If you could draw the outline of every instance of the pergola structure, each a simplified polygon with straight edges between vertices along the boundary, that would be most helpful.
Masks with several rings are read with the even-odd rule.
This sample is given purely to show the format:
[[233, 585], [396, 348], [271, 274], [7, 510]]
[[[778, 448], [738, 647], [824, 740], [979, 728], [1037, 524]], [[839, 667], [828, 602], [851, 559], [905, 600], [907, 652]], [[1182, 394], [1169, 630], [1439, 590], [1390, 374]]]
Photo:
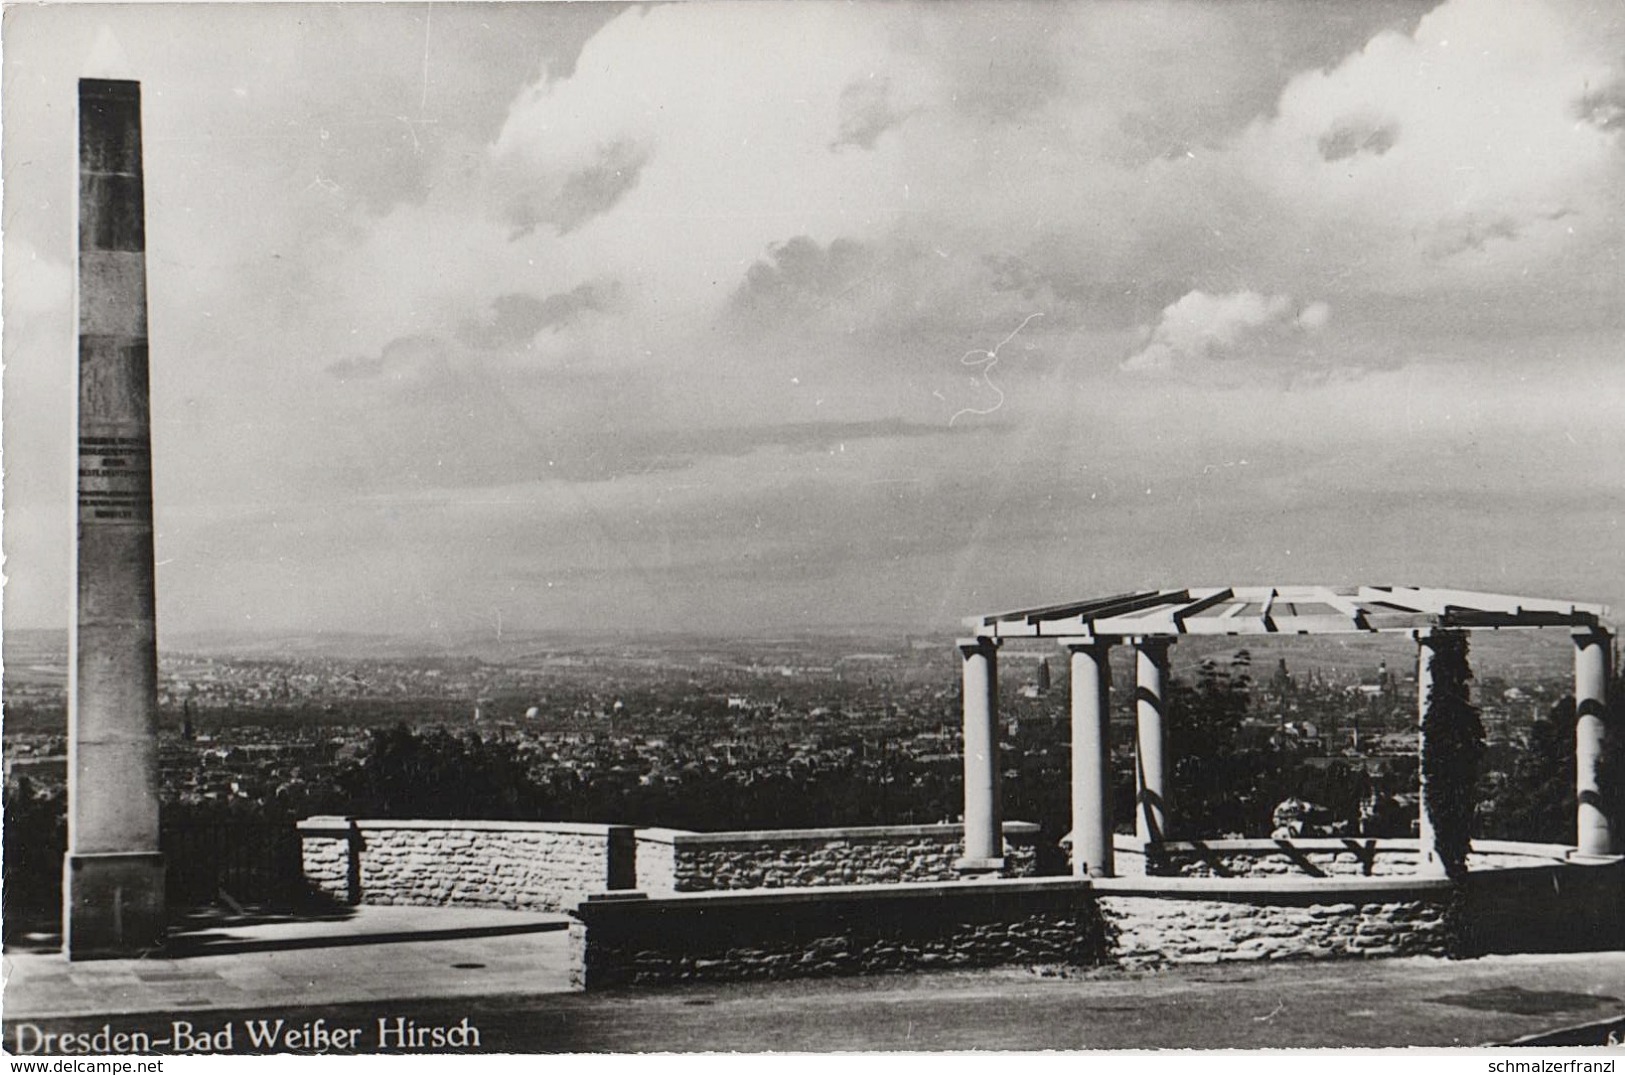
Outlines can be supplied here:
[[[1607, 700], [1611, 638], [1604, 606], [1442, 589], [1402, 587], [1255, 586], [1149, 591], [966, 618], [972, 636], [957, 643], [963, 662], [965, 857], [960, 866], [969, 873], [999, 869], [1003, 851], [997, 699], [997, 653], [1005, 639], [1055, 639], [1068, 651], [1071, 684], [1073, 865], [1075, 873], [1110, 877], [1114, 870], [1108, 720], [1110, 688], [1109, 648], [1127, 641], [1135, 650], [1136, 836], [1147, 845], [1164, 839], [1169, 819], [1165, 697], [1169, 646], [1181, 636], [1217, 636], [1409, 633], [1418, 645], [1418, 716], [1428, 708], [1436, 646], [1445, 633], [1480, 629], [1568, 628], [1575, 644], [1577, 855], [1606, 856], [1620, 852], [1621, 818], [1610, 815], [1604, 752], [1621, 747], [1621, 729], [1608, 727]], [[1424, 800], [1421, 811], [1420, 870], [1442, 873]]]

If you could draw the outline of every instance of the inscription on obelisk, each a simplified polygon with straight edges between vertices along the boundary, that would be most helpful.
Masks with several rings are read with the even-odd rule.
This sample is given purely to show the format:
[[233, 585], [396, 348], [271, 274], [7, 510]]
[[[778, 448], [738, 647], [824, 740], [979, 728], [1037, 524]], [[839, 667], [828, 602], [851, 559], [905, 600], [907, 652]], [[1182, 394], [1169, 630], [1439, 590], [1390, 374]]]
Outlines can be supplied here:
[[68, 849], [64, 869], [64, 951], [70, 960], [138, 954], [161, 943], [164, 929], [164, 870], [159, 848], [156, 722], [157, 661], [148, 372], [144, 205], [139, 82], [84, 78], [79, 82], [78, 351], [79, 355], [76, 610], [70, 648]]

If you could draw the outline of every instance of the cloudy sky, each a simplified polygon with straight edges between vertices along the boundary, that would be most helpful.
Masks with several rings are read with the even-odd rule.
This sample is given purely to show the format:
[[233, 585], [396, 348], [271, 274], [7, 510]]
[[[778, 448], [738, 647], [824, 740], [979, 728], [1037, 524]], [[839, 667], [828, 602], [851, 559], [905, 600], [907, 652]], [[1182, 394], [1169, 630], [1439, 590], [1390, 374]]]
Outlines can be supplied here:
[[1611, 1], [981, 3], [936, 3], [10, 6], [4, 20], [4, 533], [7, 625], [65, 626], [69, 612], [73, 454], [72, 222], [74, 81], [106, 25], [144, 88], [160, 621], [166, 633], [229, 629], [461, 632], [495, 627], [756, 631], [872, 626], [948, 631], [966, 614], [1153, 586], [1283, 582], [1437, 585], [1625, 603], [1625, 8]]

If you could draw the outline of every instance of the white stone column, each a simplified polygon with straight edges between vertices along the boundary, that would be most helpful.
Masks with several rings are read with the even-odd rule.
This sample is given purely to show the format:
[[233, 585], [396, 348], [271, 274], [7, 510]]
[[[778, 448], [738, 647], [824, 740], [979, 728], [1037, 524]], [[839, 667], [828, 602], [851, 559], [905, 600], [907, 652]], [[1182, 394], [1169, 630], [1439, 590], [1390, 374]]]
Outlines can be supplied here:
[[1068, 643], [1071, 699], [1071, 745], [1072, 862], [1074, 874], [1104, 877], [1113, 876], [1114, 868], [1109, 727], [1110, 643], [1098, 640], [1084, 643]]
[[958, 865], [963, 872], [994, 872], [1003, 867], [1003, 853], [997, 691], [997, 641], [983, 637], [962, 640], [957, 644], [962, 657], [964, 800], [964, 857]]
[[1418, 858], [1416, 872], [1421, 875], [1446, 876], [1445, 864], [1438, 851], [1437, 840], [1428, 807], [1428, 787], [1423, 775], [1428, 746], [1424, 730], [1424, 724], [1433, 689], [1433, 668], [1437, 653], [1434, 644], [1441, 639], [1431, 631], [1418, 631], [1413, 634], [1418, 646], [1417, 685], [1418, 751]]
[[1606, 630], [1600, 628], [1574, 633], [1575, 662], [1577, 837], [1576, 846], [1578, 854], [1603, 856], [1620, 853], [1621, 818], [1609, 816], [1607, 795], [1618, 790], [1606, 787], [1605, 762], [1609, 748], [1618, 749], [1618, 729], [1607, 727], [1607, 706], [1611, 636]]
[[1166, 705], [1165, 696], [1170, 640], [1163, 638], [1138, 638], [1133, 641], [1136, 653], [1136, 835], [1142, 843], [1159, 842], [1166, 839], [1168, 815], [1168, 776], [1165, 742]]

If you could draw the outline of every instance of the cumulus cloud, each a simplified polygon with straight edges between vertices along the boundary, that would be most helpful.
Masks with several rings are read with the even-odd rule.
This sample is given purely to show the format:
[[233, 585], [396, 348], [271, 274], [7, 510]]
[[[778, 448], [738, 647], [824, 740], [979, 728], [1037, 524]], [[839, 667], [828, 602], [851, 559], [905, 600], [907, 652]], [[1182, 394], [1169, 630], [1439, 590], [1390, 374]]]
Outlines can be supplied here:
[[568, 292], [556, 293], [543, 298], [523, 293], [503, 294], [492, 300], [488, 315], [463, 321], [459, 329], [459, 338], [472, 347], [483, 350], [495, 350], [526, 345], [542, 330], [568, 324], [584, 313], [604, 311], [614, 302], [619, 288], [611, 284], [584, 283]]
[[[1410, 34], [1384, 32], [1332, 68], [1302, 72], [1285, 87], [1272, 114], [1258, 120], [1215, 161], [1207, 180], [1222, 188], [1240, 180], [1252, 185], [1281, 227], [1268, 247], [1259, 243], [1240, 257], [1275, 262], [1279, 276], [1411, 294], [1448, 287], [1485, 288], [1560, 269], [1578, 256], [1625, 239], [1614, 192], [1625, 177], [1619, 137], [1622, 96], [1618, 27], [1607, 33], [1577, 5], [1521, 3], [1514, 0], [1450, 0], [1427, 14]], [[1517, 308], [1499, 304], [1502, 316]]]
[[[950, 505], [999, 504], [1014, 472], [1074, 535], [1073, 483], [1050, 482], [1057, 444], [1094, 464], [1104, 443], [1154, 454], [1148, 420], [1180, 395], [1188, 437], [1157, 459], [1164, 472], [1233, 444], [1205, 389], [1218, 382], [1265, 411], [1285, 378], [1368, 368], [1401, 354], [1409, 368], [1371, 396], [1326, 394], [1316, 420], [1294, 430], [1293, 452], [1350, 407], [1395, 421], [1395, 446], [1430, 412], [1408, 378], [1448, 361], [1433, 400], [1504, 389], [1507, 368], [1556, 352], [1617, 359], [1617, 251], [1625, 240], [1625, 18], [1607, 6], [1516, 0], [1375, 1], [1339, 6], [1200, 2], [967, 3], [955, 4], [472, 5], [426, 15], [410, 5], [324, 7], [315, 24], [275, 9], [129, 14], [47, 4], [11, 22], [115, 20], [149, 79], [149, 211], [154, 234], [155, 409], [168, 414], [166, 484], [190, 511], [216, 513], [222, 488], [244, 502], [275, 493], [319, 508], [394, 489], [527, 482], [523, 496], [575, 476], [622, 496], [609, 525], [630, 533], [669, 483], [638, 479], [682, 465], [686, 483], [723, 471], [782, 507], [786, 472], [838, 484], [858, 454], [876, 483], [996, 455], [1006, 468], [960, 467], [968, 491]], [[62, 364], [30, 357], [28, 322], [70, 339], [71, 142], [59, 137], [72, 86], [53, 76], [84, 51], [68, 34], [55, 53], [9, 38], [7, 157], [8, 198], [6, 332], [8, 498], [25, 493], [31, 442], [71, 457], [71, 415], [46, 414], [32, 383], [71, 404]], [[450, 583], [488, 576], [477, 526], [461, 553], [431, 541]], [[1568, 400], [1515, 442], [1521, 457], [1561, 438]], [[196, 66], [162, 62], [196, 19], [212, 42]], [[1003, 400], [998, 424], [960, 422], [951, 438], [912, 435]], [[702, 528], [740, 506], [722, 492], [690, 521]], [[1124, 378], [1127, 366], [1184, 368], [1191, 377]], [[588, 21], [561, 39], [558, 8]], [[66, 503], [47, 484], [25, 508]], [[962, 359], [997, 352], [993, 377]], [[828, 555], [829, 537], [810, 534], [806, 553]], [[1526, 356], [1502, 352], [1545, 331]], [[17, 260], [30, 238], [43, 257]]]
[[790, 337], [826, 344], [826, 362], [841, 362], [846, 351], [851, 370], [865, 369], [875, 389], [890, 372], [915, 378], [968, 351], [990, 347], [1012, 329], [1036, 314], [1017, 346], [1027, 361], [1048, 365], [1087, 318], [1090, 303], [1099, 296], [1043, 263], [1011, 254], [962, 250], [948, 251], [897, 235], [875, 243], [839, 238], [823, 245], [805, 235], [770, 245], [732, 294], [723, 325], [742, 332], [748, 348], [759, 349], [761, 340]]
[[875, 270], [876, 254], [862, 243], [840, 237], [825, 246], [804, 235], [771, 245], [766, 257], [752, 264], [731, 300], [734, 311], [747, 318], [758, 321], [809, 315], [842, 297]]
[[[1533, 266], [1554, 265], [1620, 229], [1605, 204], [1617, 164], [1616, 68], [1561, 9], [1498, 8], [1493, 0], [1452, 0], [1414, 25], [1377, 5], [1313, 50], [1271, 18], [1193, 5], [964, 5], [949, 12], [885, 5], [774, 8], [719, 4], [626, 9], [589, 41], [571, 75], [542, 77], [518, 94], [484, 159], [486, 191], [538, 280], [502, 287], [494, 269], [480, 269], [483, 293], [547, 294], [567, 286], [547, 266], [624, 280], [629, 323], [659, 317], [667, 350], [725, 309], [754, 324], [828, 308], [816, 330], [847, 333], [890, 305], [889, 326], [951, 320], [1010, 297], [971, 266], [988, 257], [1029, 264], [1093, 324], [1130, 324], [1192, 289], [1217, 294], [1241, 279], [1262, 292], [1339, 291], [1414, 294], [1450, 284], [1494, 286]], [[834, 257], [819, 271], [844, 272], [839, 242], [873, 254], [852, 292], [831, 292], [763, 252], [803, 241]], [[1254, 37], [1301, 60], [1265, 73], [1225, 60], [1209, 39], [1255, 48]], [[1164, 76], [1174, 56], [1191, 77], [1172, 82]], [[407, 241], [423, 232], [412, 220], [398, 230]]]
[[1191, 292], [1164, 309], [1157, 325], [1147, 331], [1148, 343], [1123, 363], [1124, 370], [1156, 369], [1194, 361], [1248, 357], [1257, 350], [1276, 347], [1294, 332], [1316, 332], [1328, 322], [1331, 308], [1324, 302], [1313, 302], [1299, 309], [1290, 295], [1263, 295], [1249, 290], [1215, 296], [1198, 290]]

